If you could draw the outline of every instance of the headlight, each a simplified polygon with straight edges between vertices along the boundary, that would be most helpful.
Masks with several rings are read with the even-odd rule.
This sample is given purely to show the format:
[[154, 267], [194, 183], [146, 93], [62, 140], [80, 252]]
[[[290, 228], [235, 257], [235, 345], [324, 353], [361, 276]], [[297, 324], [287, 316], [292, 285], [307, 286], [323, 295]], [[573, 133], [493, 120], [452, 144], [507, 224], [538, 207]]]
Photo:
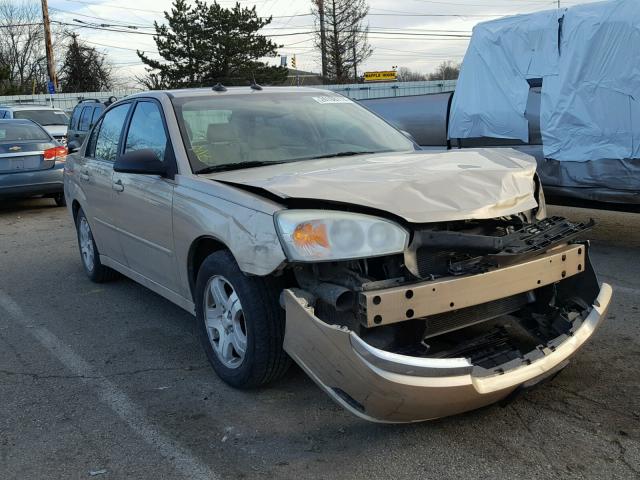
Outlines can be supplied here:
[[373, 216], [325, 210], [284, 210], [276, 214], [275, 221], [282, 245], [289, 259], [302, 262], [332, 260], [342, 260], [387, 255], [401, 252], [406, 248], [409, 236], [406, 230], [391, 221]]

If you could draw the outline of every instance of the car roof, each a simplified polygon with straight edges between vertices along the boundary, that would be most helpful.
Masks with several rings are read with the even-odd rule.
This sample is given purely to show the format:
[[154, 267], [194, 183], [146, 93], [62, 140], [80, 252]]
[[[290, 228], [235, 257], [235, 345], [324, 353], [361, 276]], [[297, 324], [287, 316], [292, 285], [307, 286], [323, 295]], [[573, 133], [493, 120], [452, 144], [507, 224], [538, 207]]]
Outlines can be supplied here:
[[0, 119], [0, 124], [5, 124], [9, 123], [14, 124], [24, 124], [35, 125], [40, 126], [33, 121], [28, 119]]
[[235, 95], [248, 95], [253, 94], [258, 95], [261, 93], [278, 93], [285, 94], [308, 93], [319, 93], [330, 94], [334, 93], [329, 90], [317, 88], [303, 87], [268, 87], [262, 86], [260, 90], [256, 90], [248, 86], [242, 86], [240, 87], [225, 87], [226, 91], [215, 91], [212, 87], [169, 90], [158, 90], [136, 93], [123, 98], [122, 100], [143, 97], [147, 97], [158, 98], [163, 96], [167, 96], [175, 98], [180, 98], [198, 96]]
[[0, 105], [0, 108], [12, 110], [16, 111], [25, 110], [43, 110], [58, 111], [62, 111], [62, 109], [48, 106], [38, 105]]

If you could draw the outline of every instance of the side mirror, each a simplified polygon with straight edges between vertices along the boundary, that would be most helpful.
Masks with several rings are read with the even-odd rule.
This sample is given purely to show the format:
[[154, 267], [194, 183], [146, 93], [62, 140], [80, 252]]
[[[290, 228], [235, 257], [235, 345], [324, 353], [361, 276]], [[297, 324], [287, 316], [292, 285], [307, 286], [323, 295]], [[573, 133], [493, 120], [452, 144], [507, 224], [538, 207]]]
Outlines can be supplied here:
[[167, 173], [166, 165], [161, 161], [156, 153], [150, 149], [143, 149], [126, 153], [118, 158], [114, 165], [114, 171], [122, 173], [156, 175], [165, 176]]
[[80, 149], [81, 145], [77, 140], [70, 140], [67, 145], [68, 151], [69, 153], [73, 153], [76, 152]]

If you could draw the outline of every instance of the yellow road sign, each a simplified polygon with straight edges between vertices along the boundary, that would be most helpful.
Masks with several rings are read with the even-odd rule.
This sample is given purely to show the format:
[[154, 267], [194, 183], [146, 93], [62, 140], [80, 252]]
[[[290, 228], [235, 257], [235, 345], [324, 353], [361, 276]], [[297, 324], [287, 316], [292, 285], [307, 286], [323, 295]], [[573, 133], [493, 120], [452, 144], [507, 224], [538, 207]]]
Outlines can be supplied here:
[[365, 72], [364, 77], [365, 82], [388, 81], [397, 81], [397, 71], [375, 71], [373, 72]]

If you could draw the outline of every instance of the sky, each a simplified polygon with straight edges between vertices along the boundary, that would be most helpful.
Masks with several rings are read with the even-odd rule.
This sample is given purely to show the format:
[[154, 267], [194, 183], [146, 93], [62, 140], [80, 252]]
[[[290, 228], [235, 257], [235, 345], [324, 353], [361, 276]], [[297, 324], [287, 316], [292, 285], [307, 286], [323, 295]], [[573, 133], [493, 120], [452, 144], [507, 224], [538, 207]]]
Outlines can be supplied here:
[[[361, 71], [389, 70], [393, 67], [406, 67], [422, 73], [431, 73], [443, 60], [462, 61], [474, 24], [504, 16], [557, 8], [558, 0], [393, 0], [369, 0], [370, 11], [367, 20], [370, 30], [369, 39], [375, 53], [361, 66]], [[134, 51], [138, 48], [152, 58], [159, 58], [151, 33], [154, 20], [163, 21], [163, 11], [170, 9], [171, 0], [49, 0], [51, 19], [74, 25], [68, 27], [78, 33], [80, 38], [90, 45], [107, 54], [120, 87], [136, 86], [133, 77], [144, 74], [144, 68]], [[315, 48], [312, 34], [314, 19], [310, 14], [311, 0], [241, 0], [241, 5], [256, 6], [259, 16], [273, 16], [273, 22], [262, 31], [283, 47], [277, 52], [290, 58], [295, 54], [298, 69], [316, 72], [320, 71], [320, 55]], [[132, 33], [99, 30], [87, 27], [102, 24], [124, 26], [116, 28]], [[594, 0], [560, 0], [561, 7], [568, 7]], [[236, 0], [218, 0], [222, 6], [232, 6]], [[274, 58], [271, 63], [280, 62]]]

